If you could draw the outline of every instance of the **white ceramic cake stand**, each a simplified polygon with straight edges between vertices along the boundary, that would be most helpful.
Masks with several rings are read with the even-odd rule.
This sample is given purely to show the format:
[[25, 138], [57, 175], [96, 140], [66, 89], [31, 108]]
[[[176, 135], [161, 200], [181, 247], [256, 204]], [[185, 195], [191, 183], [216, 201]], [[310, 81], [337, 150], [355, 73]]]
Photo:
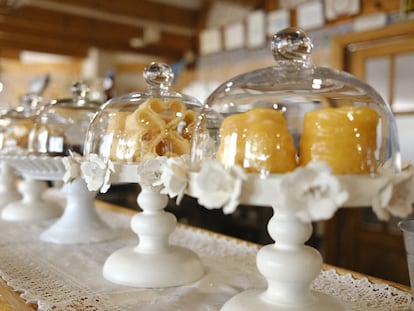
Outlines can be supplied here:
[[[164, 210], [168, 202], [168, 196], [160, 193], [151, 187], [141, 186], [141, 191], [136, 199], [142, 211], [131, 218], [131, 228], [138, 236], [139, 240], [138, 245], [128, 246], [117, 250], [108, 257], [103, 267], [103, 276], [108, 280], [118, 284], [136, 287], [151, 288], [172, 287], [191, 283], [201, 278], [204, 273], [204, 269], [197, 254], [186, 248], [169, 244], [169, 236], [175, 229], [177, 220], [174, 215]], [[120, 182], [137, 182], [137, 166], [132, 164], [115, 165], [115, 174], [112, 180]]]
[[18, 191], [16, 186], [18, 182], [18, 179], [13, 168], [5, 161], [0, 161], [0, 209], [4, 208], [9, 203], [17, 201], [21, 199], [21, 195]]
[[41, 234], [40, 239], [49, 242], [60, 244], [73, 244], [99, 242], [109, 240], [116, 237], [115, 231], [106, 224], [99, 216], [94, 205], [94, 200], [97, 192], [89, 192], [83, 179], [79, 178], [75, 179], [72, 183], [68, 183], [63, 186], [61, 191], [65, 194], [65, 207], [62, 216], [62, 209], [50, 200], [42, 200], [41, 195], [45, 189], [45, 181], [57, 181], [62, 179], [66, 171], [63, 161], [63, 157], [53, 157], [35, 156], [14, 156], [10, 157], [10, 161], [21, 174], [26, 177], [22, 185], [26, 185], [21, 190], [23, 194], [23, 200], [22, 204], [13, 207], [13, 212], [17, 213], [17, 209], [23, 213], [31, 212], [35, 210], [43, 212], [47, 216], [61, 217], [49, 228]]
[[62, 213], [61, 207], [55, 202], [43, 198], [42, 195], [48, 187], [44, 181], [35, 180], [28, 177], [23, 174], [23, 180], [21, 180], [18, 186], [18, 190], [22, 195], [22, 199], [8, 204], [3, 209], [1, 215], [1, 219], [8, 221], [37, 221], [59, 217]]
[[116, 237], [116, 232], [105, 223], [97, 213], [94, 203], [96, 193], [88, 190], [84, 180], [82, 178], [78, 178], [73, 181], [63, 186], [61, 191], [66, 195], [66, 205], [62, 216], [49, 228], [42, 233], [40, 237], [41, 240], [58, 244], [75, 244], [101, 242], [111, 240]]
[[0, 160], [13, 168], [22, 178], [18, 185], [18, 189], [21, 194], [22, 199], [7, 204], [3, 209], [1, 213], [1, 219], [8, 221], [37, 221], [59, 217], [62, 213], [62, 209], [56, 202], [43, 198], [43, 194], [47, 187], [46, 182], [37, 178], [32, 173], [36, 173], [39, 165], [42, 165], [41, 161], [37, 161], [33, 158], [23, 155], [14, 155], [8, 154], [6, 155], [1, 155]]
[[268, 286], [266, 290], [248, 290], [233, 297], [222, 307], [222, 311], [236, 311], [250, 310], [273, 311], [335, 311], [346, 310], [344, 306], [334, 298], [322, 293], [310, 290], [310, 285], [320, 272], [323, 264], [323, 258], [317, 250], [304, 244], [310, 237], [312, 233], [312, 226], [310, 222], [303, 222], [297, 218], [289, 207], [283, 208], [274, 208], [274, 215], [268, 223], [268, 231], [273, 240], [278, 242], [262, 247], [257, 254], [256, 263], [260, 273], [266, 278]]
[[[310, 237], [312, 233], [312, 226], [311, 222], [298, 217], [296, 212], [303, 206], [309, 206], [319, 194], [313, 195], [315, 185], [311, 181], [307, 187], [306, 183], [296, 178], [295, 182], [303, 184], [296, 189], [281, 188], [282, 180], [285, 175], [272, 175], [264, 179], [251, 175], [246, 175], [242, 183], [240, 194], [235, 203], [260, 206], [273, 206], [274, 214], [268, 224], [268, 231], [275, 243], [264, 246], [259, 250], [256, 260], [257, 268], [267, 281], [267, 289], [253, 289], [242, 292], [225, 303], [221, 311], [248, 311], [252, 310], [271, 311], [342, 311], [347, 308], [334, 298], [311, 289], [311, 284], [321, 271], [323, 263], [322, 255], [315, 249], [304, 244]], [[371, 206], [374, 198], [380, 193], [381, 189], [385, 189], [390, 180], [389, 176], [374, 177], [355, 176], [335, 176], [341, 186], [343, 205], [348, 207]], [[208, 180], [203, 181], [202, 174], [190, 173], [186, 193], [199, 199], [214, 201], [214, 193], [208, 193], [205, 186], [216, 182], [220, 184], [225, 178], [218, 176], [213, 176], [212, 170], [208, 170]], [[326, 181], [317, 191], [323, 194], [327, 185]], [[218, 193], [227, 187], [223, 184], [216, 188]], [[281, 201], [276, 198], [283, 196], [288, 198]], [[409, 201], [414, 202], [413, 190]], [[411, 178], [411, 189], [414, 189], [414, 184]], [[341, 206], [337, 205], [331, 212]], [[234, 192], [229, 197], [234, 198]]]

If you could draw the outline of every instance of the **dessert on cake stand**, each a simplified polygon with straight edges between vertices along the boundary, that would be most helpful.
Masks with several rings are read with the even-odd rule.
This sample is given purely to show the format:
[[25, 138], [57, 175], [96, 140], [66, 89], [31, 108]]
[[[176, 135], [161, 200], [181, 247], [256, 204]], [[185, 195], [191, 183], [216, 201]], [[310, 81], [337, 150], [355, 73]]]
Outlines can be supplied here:
[[[204, 273], [204, 268], [197, 254], [187, 248], [170, 244], [169, 237], [175, 229], [177, 221], [174, 215], [164, 210], [168, 202], [168, 195], [160, 193], [160, 188], [152, 185], [155, 180], [142, 178], [141, 176], [150, 175], [155, 176], [159, 174], [161, 160], [154, 159], [143, 162], [138, 165], [128, 164], [115, 164], [115, 171], [111, 178], [111, 182], [139, 183], [141, 190], [137, 197], [137, 202], [142, 211], [133, 216], [131, 220], [131, 229], [138, 236], [139, 244], [124, 247], [111, 254], [106, 260], [103, 267], [103, 276], [110, 281], [121, 285], [150, 288], [179, 286], [191, 283], [201, 278]], [[149, 168], [144, 168], [148, 164]]]
[[23, 196], [23, 201], [11, 204], [4, 209], [2, 216], [6, 216], [5, 220], [19, 220], [34, 221], [42, 219], [59, 217], [55, 223], [41, 234], [40, 239], [49, 242], [60, 244], [73, 244], [99, 242], [109, 240], [116, 237], [115, 231], [104, 222], [97, 213], [94, 203], [96, 192], [89, 191], [84, 180], [80, 177], [74, 179], [69, 182], [64, 184], [60, 190], [63, 195], [58, 199], [64, 202], [63, 215], [62, 208], [55, 200], [42, 198], [46, 188], [46, 181], [62, 181], [67, 173], [67, 169], [64, 162], [65, 157], [55, 157], [28, 155], [19, 155], [11, 156], [2, 156], [7, 161], [24, 177], [19, 186]]
[[[27, 148], [28, 136], [37, 112], [44, 105], [44, 101], [39, 94], [43, 91], [46, 86], [47, 82], [44, 82], [41, 88], [33, 89], [27, 94], [21, 97], [20, 103], [18, 107], [9, 110], [0, 116], [1, 121], [0, 130], [0, 157], [4, 155], [18, 153]], [[17, 176], [17, 172], [9, 162], [1, 160], [0, 163], [0, 209], [11, 203], [21, 201], [22, 197], [21, 193], [17, 189], [18, 182], [21, 176]], [[2, 218], [8, 220], [29, 220], [33, 218], [37, 219], [48, 218], [48, 213], [40, 210], [38, 214], [31, 214], [27, 215], [23, 214], [16, 215], [8, 209]], [[20, 188], [26, 188], [31, 185], [23, 184]], [[22, 202], [16, 204], [20, 206]]]
[[312, 234], [312, 222], [331, 218], [338, 208], [345, 207], [349, 208], [372, 205], [379, 218], [385, 220], [390, 215], [405, 217], [411, 213], [414, 200], [414, 166], [406, 165], [401, 173], [395, 173], [392, 167], [386, 167], [375, 177], [363, 175], [334, 175], [328, 165], [322, 162], [312, 162], [289, 173], [271, 175], [264, 179], [254, 174], [246, 174], [241, 168], [233, 167], [230, 171], [217, 161], [206, 161], [195, 171], [190, 168], [192, 164], [184, 160], [168, 159], [163, 166], [160, 178], [164, 191], [172, 197], [181, 196], [185, 193], [197, 199], [199, 203], [209, 209], [222, 208], [225, 213], [231, 213], [241, 204], [272, 207], [275, 215], [268, 222], [268, 232], [275, 242], [261, 248], [257, 254], [256, 263], [259, 271], [267, 281], [267, 288], [247, 290], [238, 294], [225, 303], [221, 310], [226, 311], [262, 310], [269, 311], [314, 311], [318, 310], [341, 311], [347, 310], [346, 306], [334, 297], [312, 290], [311, 285], [322, 269], [323, 259], [319, 251], [305, 244]]
[[[198, 109], [202, 106], [196, 99], [169, 90], [174, 78], [172, 68], [166, 64], [153, 62], [146, 67], [143, 73], [144, 79], [148, 85], [148, 91], [141, 93], [133, 93], [113, 98], [104, 105], [91, 122], [85, 143], [85, 161], [87, 162], [94, 158], [99, 159], [108, 164], [113, 163], [114, 170], [107, 183], [139, 183], [141, 190], [137, 197], [137, 203], [142, 210], [131, 219], [131, 229], [138, 235], [138, 244], [124, 247], [111, 254], [104, 263], [103, 275], [107, 280], [119, 284], [137, 287], [170, 287], [191, 283], [201, 278], [204, 273], [204, 268], [197, 254], [187, 248], [170, 244], [169, 237], [176, 227], [177, 220], [173, 214], [165, 211], [169, 197], [159, 191], [163, 188], [154, 184], [160, 174], [161, 163], [168, 157], [177, 154], [188, 154], [190, 149], [190, 130], [196, 120], [194, 109]], [[93, 183], [93, 178], [89, 178], [87, 185]]]
[[[94, 203], [96, 191], [89, 191], [84, 180], [78, 174], [81, 170], [80, 164], [75, 161], [80, 157], [74, 151], [81, 151], [87, 127], [93, 115], [102, 103], [89, 100], [89, 87], [79, 80], [72, 85], [72, 97], [50, 101], [37, 113], [29, 132], [27, 149], [0, 157], [16, 169], [24, 179], [19, 185], [23, 198], [22, 202], [14, 203], [3, 210], [3, 216], [9, 219], [19, 211], [19, 218], [24, 217], [28, 220], [36, 220], [61, 216], [53, 225], [41, 234], [40, 239], [49, 242], [60, 244], [73, 244], [99, 242], [113, 239], [116, 235], [115, 231], [103, 221], [97, 213]], [[65, 182], [62, 188], [54, 192], [58, 197], [53, 198], [52, 191], [46, 191], [46, 183], [51, 182]], [[77, 170], [74, 174], [73, 169]]]
[[207, 208], [223, 208], [224, 213], [232, 213], [240, 203], [255, 206], [273, 207], [274, 213], [268, 224], [268, 232], [275, 242], [261, 248], [257, 255], [256, 266], [267, 282], [267, 288], [247, 290], [233, 297], [221, 307], [223, 311], [263, 310], [268, 311], [342, 311], [347, 309], [339, 300], [311, 289], [311, 284], [321, 271], [323, 262], [321, 254], [317, 250], [305, 245], [312, 232], [311, 222], [330, 219], [339, 207], [372, 206], [379, 218], [385, 221], [390, 214], [404, 218], [412, 213], [414, 168], [410, 165], [402, 165], [399, 150], [398, 135], [391, 109], [372, 87], [350, 75], [327, 68], [314, 66], [310, 60], [312, 45], [310, 38], [299, 28], [287, 28], [274, 35], [271, 45], [276, 65], [251, 71], [224, 82], [207, 98], [199, 117], [194, 133], [190, 160], [167, 159], [160, 178], [167, 194], [178, 199], [185, 193], [197, 199], [199, 204]]

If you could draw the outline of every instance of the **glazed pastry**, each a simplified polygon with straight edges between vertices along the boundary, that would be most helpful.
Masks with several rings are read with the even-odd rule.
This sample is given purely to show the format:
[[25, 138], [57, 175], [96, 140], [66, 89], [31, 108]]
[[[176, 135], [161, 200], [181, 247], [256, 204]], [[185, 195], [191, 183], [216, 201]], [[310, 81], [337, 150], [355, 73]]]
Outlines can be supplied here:
[[303, 131], [300, 141], [300, 165], [305, 165], [312, 160], [320, 160], [325, 162], [330, 165], [335, 174], [364, 174], [375, 173], [377, 168], [377, 161], [375, 156], [375, 152], [377, 148], [376, 141], [378, 119], [378, 115], [376, 111], [368, 107], [347, 106], [338, 108], [324, 108], [305, 113]]
[[296, 161], [296, 149], [294, 145], [292, 137], [288, 130], [286, 121], [282, 113], [279, 111], [268, 108], [256, 108], [249, 111], [227, 117], [223, 122], [220, 129], [221, 140], [217, 155], [218, 160], [227, 167], [234, 165], [238, 165], [244, 168], [247, 172], [262, 173], [284, 173], [292, 170], [297, 166]]

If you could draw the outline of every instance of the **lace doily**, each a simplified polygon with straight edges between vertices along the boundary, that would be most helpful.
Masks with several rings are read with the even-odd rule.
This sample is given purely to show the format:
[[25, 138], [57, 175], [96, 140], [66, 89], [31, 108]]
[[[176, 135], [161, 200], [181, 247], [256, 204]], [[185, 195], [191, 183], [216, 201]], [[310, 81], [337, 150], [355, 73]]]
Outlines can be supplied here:
[[[257, 246], [189, 227], [179, 226], [170, 238], [172, 243], [190, 248], [199, 255], [206, 269], [206, 273], [202, 279], [192, 284], [178, 287], [158, 289], [140, 289], [113, 284], [102, 277], [102, 265], [110, 254], [123, 246], [137, 244], [137, 237], [130, 229], [130, 216], [102, 209], [98, 209], [102, 218], [118, 231], [120, 237], [112, 242], [76, 245], [59, 245], [43, 242], [38, 239], [40, 233], [52, 224], [53, 220], [36, 223], [16, 223], [0, 222], [0, 275], [13, 289], [22, 293], [21, 298], [30, 303], [36, 303], [40, 310], [139, 310], [143, 311], [172, 310], [207, 311], [219, 310], [226, 301], [239, 292], [251, 288], [264, 288], [266, 284], [255, 265]], [[371, 283], [367, 278], [355, 279], [350, 274], [340, 275], [334, 270], [322, 271], [312, 285], [313, 289], [336, 297], [344, 302], [350, 310], [411, 310], [412, 299], [411, 294], [397, 289], [386, 284]]]

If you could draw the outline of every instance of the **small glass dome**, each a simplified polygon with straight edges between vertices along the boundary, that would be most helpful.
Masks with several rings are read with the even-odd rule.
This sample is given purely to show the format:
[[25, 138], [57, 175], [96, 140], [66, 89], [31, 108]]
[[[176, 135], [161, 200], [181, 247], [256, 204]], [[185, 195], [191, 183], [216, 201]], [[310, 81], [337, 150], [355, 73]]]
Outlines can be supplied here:
[[276, 62], [274, 66], [257, 70], [240, 75], [223, 83], [207, 98], [199, 119], [194, 137], [191, 154], [192, 161], [197, 164], [206, 159], [216, 159], [226, 167], [239, 164], [247, 172], [262, 175], [285, 173], [315, 160], [323, 161], [329, 164], [335, 174], [375, 174], [381, 164], [391, 158], [396, 171], [400, 170], [399, 141], [394, 118], [389, 107], [375, 90], [367, 84], [347, 73], [313, 65], [310, 59], [313, 44], [305, 32], [297, 28], [287, 28], [274, 35], [271, 45], [271, 49]]
[[93, 116], [102, 104], [102, 102], [89, 100], [89, 87], [83, 82], [78, 81], [72, 85], [72, 98], [68, 98], [53, 100], [43, 107], [36, 119], [34, 124], [30, 132], [28, 148], [30, 153], [54, 156], [68, 156], [70, 151], [83, 154], [83, 146], [87, 129]]
[[197, 117], [201, 104], [197, 99], [169, 90], [174, 78], [172, 68], [166, 64], [153, 62], [146, 67], [143, 73], [143, 77], [148, 85], [148, 91], [141, 93], [132, 93], [113, 98], [104, 104], [96, 115], [90, 125], [85, 143], [85, 154], [97, 154], [103, 159], [115, 162], [135, 163], [160, 156], [172, 157], [190, 153], [190, 143], [195, 126], [197, 122]]
[[37, 112], [47, 103], [41, 96], [31, 93], [26, 95], [22, 96], [19, 106], [6, 112], [0, 116], [0, 150], [10, 150], [17, 148], [28, 149], [28, 142], [29, 134], [34, 122]]

